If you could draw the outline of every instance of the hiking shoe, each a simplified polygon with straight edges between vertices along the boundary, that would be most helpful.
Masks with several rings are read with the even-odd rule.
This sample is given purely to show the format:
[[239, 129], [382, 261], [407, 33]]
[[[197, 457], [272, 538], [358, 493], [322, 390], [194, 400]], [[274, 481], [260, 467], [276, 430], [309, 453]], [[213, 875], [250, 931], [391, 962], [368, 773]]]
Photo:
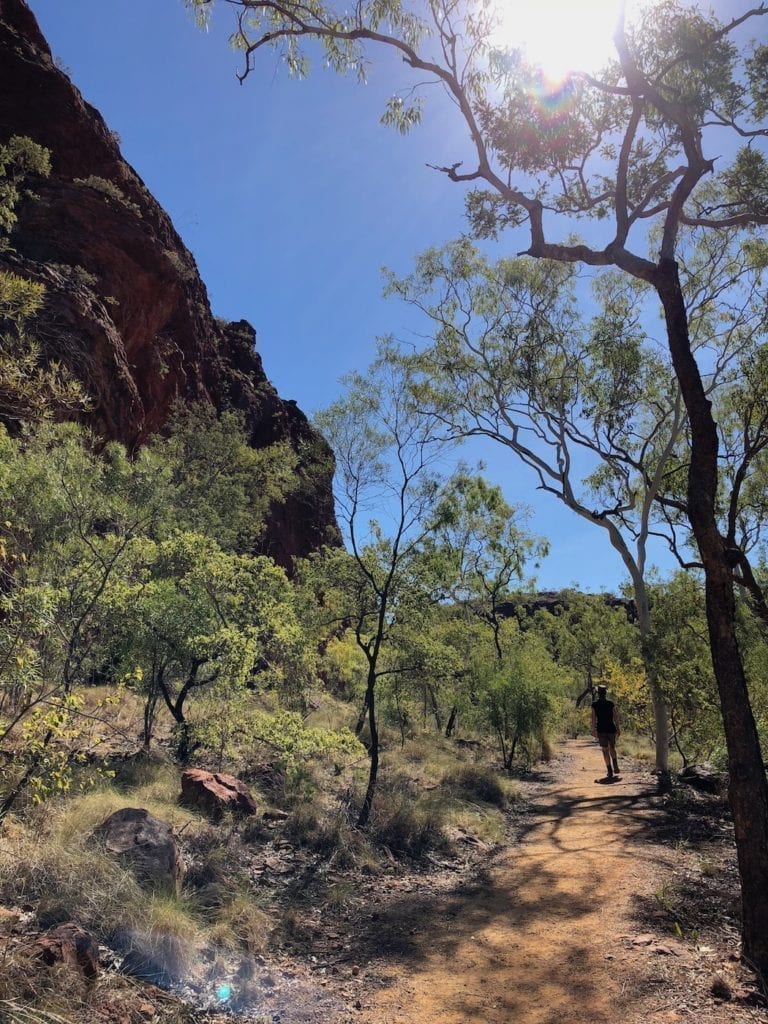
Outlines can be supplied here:
[[613, 770], [609, 767], [608, 766], [607, 773], [607, 778], [610, 780], [614, 778], [614, 774]]

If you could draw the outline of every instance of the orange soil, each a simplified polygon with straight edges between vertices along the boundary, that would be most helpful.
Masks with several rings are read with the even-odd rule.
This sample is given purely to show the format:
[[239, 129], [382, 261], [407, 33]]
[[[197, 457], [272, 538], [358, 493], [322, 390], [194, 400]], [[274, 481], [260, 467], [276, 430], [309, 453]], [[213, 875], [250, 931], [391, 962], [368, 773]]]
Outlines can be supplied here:
[[617, 964], [614, 954], [626, 951], [629, 936], [639, 928], [631, 922], [632, 893], [653, 891], [654, 850], [647, 842], [649, 809], [630, 773], [609, 786], [595, 784], [602, 771], [602, 756], [594, 742], [578, 741], [568, 744], [564, 780], [545, 787], [535, 805], [533, 823], [522, 843], [509, 849], [493, 866], [486, 884], [445, 912], [443, 925], [417, 937], [423, 958], [414, 971], [389, 972], [390, 987], [378, 993], [360, 1017], [366, 1024], [572, 1024], [626, 1021], [632, 1000], [629, 964]]

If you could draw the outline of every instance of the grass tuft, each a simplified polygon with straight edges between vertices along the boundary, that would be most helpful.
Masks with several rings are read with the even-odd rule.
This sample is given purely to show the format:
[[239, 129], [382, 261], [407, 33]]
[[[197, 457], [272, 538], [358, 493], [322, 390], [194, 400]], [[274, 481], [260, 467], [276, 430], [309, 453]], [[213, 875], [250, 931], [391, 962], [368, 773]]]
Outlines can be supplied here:
[[419, 801], [419, 794], [410, 780], [402, 776], [393, 776], [380, 785], [370, 821], [369, 835], [374, 844], [385, 847], [396, 857], [406, 857], [417, 860], [436, 850], [448, 848], [448, 841], [444, 829], [444, 818], [440, 807], [425, 801]]
[[454, 770], [444, 777], [443, 784], [451, 790], [455, 791], [467, 798], [494, 806], [502, 809], [506, 807], [508, 799], [506, 790], [499, 780], [498, 775], [493, 769], [478, 765], [467, 765]]

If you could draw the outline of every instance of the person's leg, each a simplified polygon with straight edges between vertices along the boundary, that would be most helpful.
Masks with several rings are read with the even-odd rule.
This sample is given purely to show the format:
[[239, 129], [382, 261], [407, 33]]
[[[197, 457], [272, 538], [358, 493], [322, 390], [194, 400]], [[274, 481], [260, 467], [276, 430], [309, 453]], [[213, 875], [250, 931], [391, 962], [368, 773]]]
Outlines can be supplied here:
[[615, 737], [612, 737], [609, 744], [609, 750], [612, 766], [614, 773], [619, 774], [619, 769], [618, 762], [615, 744]]
[[609, 779], [613, 777], [613, 771], [609, 746], [609, 739], [607, 735], [598, 733], [598, 738], [606, 767], [606, 773]]

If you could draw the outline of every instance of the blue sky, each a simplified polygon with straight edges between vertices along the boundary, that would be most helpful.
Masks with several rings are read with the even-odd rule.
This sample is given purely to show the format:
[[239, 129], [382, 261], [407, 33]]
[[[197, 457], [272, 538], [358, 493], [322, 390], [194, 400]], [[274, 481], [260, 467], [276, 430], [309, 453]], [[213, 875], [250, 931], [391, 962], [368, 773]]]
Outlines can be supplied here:
[[[403, 80], [399, 63], [390, 55], [372, 65], [366, 86], [319, 68], [306, 82], [290, 81], [273, 54], [264, 52], [254, 74], [240, 87], [234, 74], [240, 63], [225, 43], [232, 13], [221, 9], [207, 34], [198, 29], [180, 0], [29, 0], [56, 58], [120, 137], [123, 153], [168, 212], [197, 261], [216, 315], [253, 322], [266, 371], [284, 398], [292, 398], [309, 414], [339, 394], [338, 378], [349, 369], [363, 369], [370, 360], [376, 336], [391, 333], [407, 339], [416, 324], [403, 305], [382, 299], [381, 266], [406, 274], [419, 250], [450, 240], [464, 230], [462, 190], [425, 165], [454, 163], [470, 152], [459, 122], [436, 92], [423, 125], [405, 138], [378, 124], [385, 100]], [[536, 493], [532, 476], [507, 454], [488, 446], [476, 453], [486, 461], [488, 475], [503, 486], [509, 500], [534, 506], [533, 530], [550, 538], [551, 553], [538, 572], [538, 585], [547, 589], [576, 584], [587, 590], [616, 589], [625, 578], [618, 558], [602, 531], [583, 523], [553, 499]]]

